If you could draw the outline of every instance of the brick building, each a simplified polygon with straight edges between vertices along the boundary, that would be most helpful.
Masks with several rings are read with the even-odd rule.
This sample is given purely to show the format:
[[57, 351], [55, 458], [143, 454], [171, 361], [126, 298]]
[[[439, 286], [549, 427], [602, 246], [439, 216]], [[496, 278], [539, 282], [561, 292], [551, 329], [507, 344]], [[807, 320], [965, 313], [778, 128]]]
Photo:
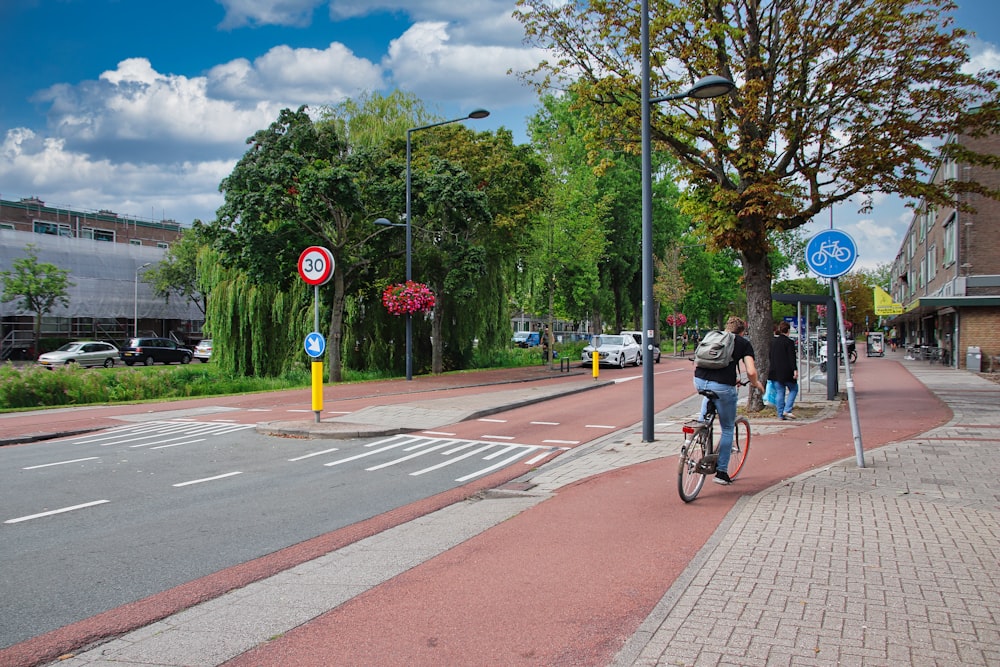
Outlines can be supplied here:
[[[903, 305], [904, 312], [889, 323], [912, 352], [941, 356], [943, 362], [955, 368], [964, 368], [971, 348], [978, 348], [981, 356], [972, 355], [969, 360], [980, 363], [980, 370], [996, 369], [1000, 352], [1000, 202], [977, 195], [961, 195], [962, 201], [974, 207], [976, 213], [964, 213], [953, 206], [936, 208], [923, 202], [918, 206], [892, 268], [891, 294], [896, 302]], [[979, 183], [991, 189], [1000, 189], [1000, 171], [946, 160], [938, 166], [932, 182], [954, 179]], [[963, 136], [951, 138], [979, 153], [1000, 155], [1000, 134], [976, 138]]]
[[[174, 299], [168, 303], [153, 294], [150, 286], [141, 280], [142, 271], [162, 260], [170, 244], [180, 238], [184, 228], [176, 221], [144, 219], [120, 216], [110, 211], [90, 211], [49, 206], [37, 197], [14, 201], [0, 200], [0, 270], [10, 270], [14, 260], [25, 256], [25, 246], [33, 245], [39, 261], [53, 264], [70, 273], [69, 305], [57, 306], [42, 322], [42, 338], [53, 341], [69, 339], [99, 339], [119, 344], [137, 329], [140, 333], [172, 336], [183, 341], [198, 340], [204, 318], [196, 306]], [[36, 351], [26, 348], [33, 339], [33, 314], [20, 311], [16, 301], [0, 302], [0, 360], [16, 356], [34, 356]]]

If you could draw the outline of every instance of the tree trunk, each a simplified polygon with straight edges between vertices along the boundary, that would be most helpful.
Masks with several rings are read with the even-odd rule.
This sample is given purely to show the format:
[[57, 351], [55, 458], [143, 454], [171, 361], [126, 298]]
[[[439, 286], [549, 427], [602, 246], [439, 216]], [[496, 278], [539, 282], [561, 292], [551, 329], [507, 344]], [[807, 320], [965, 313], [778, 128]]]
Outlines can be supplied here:
[[329, 382], [342, 382], [342, 343], [343, 315], [345, 300], [345, 286], [342, 272], [335, 271], [333, 276], [334, 290], [334, 296], [331, 311], [330, 328], [328, 338]]
[[[748, 329], [747, 335], [753, 346], [755, 354], [755, 363], [761, 383], [766, 383], [769, 366], [770, 349], [773, 336], [773, 322], [771, 288], [771, 270], [768, 254], [759, 254], [749, 255], [741, 252], [744, 269], [744, 278], [747, 297]], [[751, 389], [748, 411], [755, 412], [763, 409], [763, 396], [755, 390]]]
[[37, 312], [34, 319], [33, 333], [34, 343], [34, 348], [32, 352], [35, 360], [41, 353], [40, 344], [42, 313], [41, 312]]
[[[443, 340], [442, 335], [444, 308], [440, 306], [436, 306], [432, 311], [432, 373], [439, 374], [443, 372]], [[438, 294], [442, 293], [438, 290]]]

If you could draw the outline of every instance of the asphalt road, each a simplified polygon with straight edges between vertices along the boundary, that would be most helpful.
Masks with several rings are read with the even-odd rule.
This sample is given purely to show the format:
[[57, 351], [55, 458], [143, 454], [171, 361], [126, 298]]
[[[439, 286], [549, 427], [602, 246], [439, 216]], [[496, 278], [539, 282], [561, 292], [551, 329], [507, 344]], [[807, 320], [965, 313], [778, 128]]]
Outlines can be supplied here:
[[[509, 466], [514, 476], [566, 450], [637, 422], [642, 413], [638, 395], [641, 367], [602, 372], [602, 379], [617, 379], [619, 384], [432, 431], [378, 439], [310, 440], [264, 436], [253, 431], [253, 422], [268, 414], [257, 408], [194, 411], [186, 417], [150, 404], [139, 414], [133, 406], [122, 406], [124, 425], [75, 437], [0, 448], [0, 597], [3, 601], [0, 647], [5, 647], [357, 523], [463, 485]], [[657, 383], [666, 394], [689, 394], [687, 375], [678, 387], [679, 370], [657, 366]], [[373, 398], [340, 401], [338, 411], [361, 409]]]
[[[508, 442], [471, 442], [448, 438], [398, 436], [379, 440], [313, 441], [261, 436], [242, 425], [193, 422], [151, 422], [70, 439], [0, 449], [0, 560], [3, 564], [0, 586], [5, 621], [0, 625], [0, 647], [11, 644], [351, 524], [454, 487], [493, 465], [539, 455], [541, 449]], [[503, 452], [489, 463], [482, 458]], [[449, 459], [441, 455], [456, 449]]]

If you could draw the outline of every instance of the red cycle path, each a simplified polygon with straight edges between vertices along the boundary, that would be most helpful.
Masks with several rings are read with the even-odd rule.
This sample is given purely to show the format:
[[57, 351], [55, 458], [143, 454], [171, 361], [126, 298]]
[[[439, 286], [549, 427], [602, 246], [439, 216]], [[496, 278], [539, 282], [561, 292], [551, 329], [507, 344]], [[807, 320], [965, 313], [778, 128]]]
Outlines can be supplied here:
[[[755, 493], [812, 468], [855, 456], [850, 415], [845, 405], [832, 419], [796, 424], [780, 434], [754, 437], [746, 467], [733, 487], [707, 485], [695, 503], [683, 504], [676, 492], [676, 459], [671, 457], [607, 473], [564, 487], [552, 498], [265, 645], [228, 662], [228, 666], [365, 664], [420, 665], [470, 664], [509, 665], [607, 665], [711, 535], [740, 496]], [[908, 438], [947, 421], [949, 409], [894, 360], [867, 359], [854, 368], [862, 436], [866, 449]]]

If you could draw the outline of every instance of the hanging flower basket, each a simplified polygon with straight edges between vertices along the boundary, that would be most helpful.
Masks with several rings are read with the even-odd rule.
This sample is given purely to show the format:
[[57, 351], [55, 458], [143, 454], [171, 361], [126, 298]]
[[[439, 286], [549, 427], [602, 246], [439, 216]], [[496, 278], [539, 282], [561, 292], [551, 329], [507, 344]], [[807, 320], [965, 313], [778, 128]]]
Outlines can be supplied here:
[[431, 311], [435, 305], [435, 296], [427, 285], [411, 281], [404, 283], [390, 285], [383, 291], [382, 302], [390, 314], [397, 315], [415, 314]]
[[667, 324], [673, 326], [683, 326], [687, 323], [687, 319], [685, 315], [681, 313], [673, 313], [675, 314], [668, 315], [666, 319]]

